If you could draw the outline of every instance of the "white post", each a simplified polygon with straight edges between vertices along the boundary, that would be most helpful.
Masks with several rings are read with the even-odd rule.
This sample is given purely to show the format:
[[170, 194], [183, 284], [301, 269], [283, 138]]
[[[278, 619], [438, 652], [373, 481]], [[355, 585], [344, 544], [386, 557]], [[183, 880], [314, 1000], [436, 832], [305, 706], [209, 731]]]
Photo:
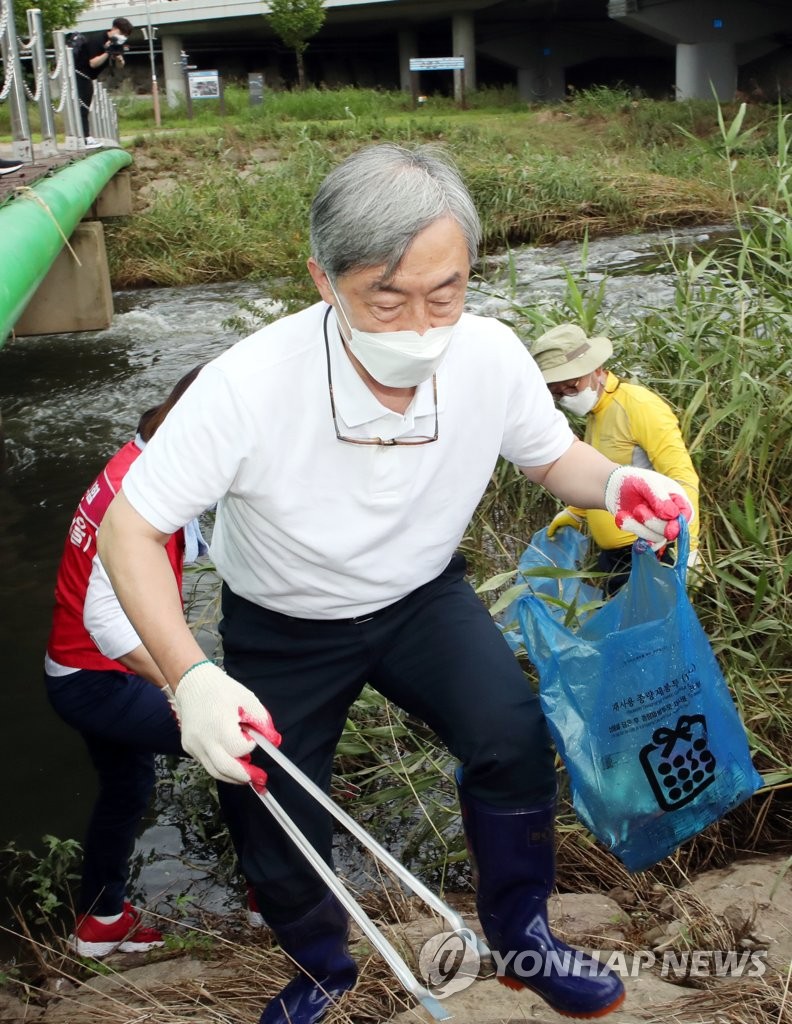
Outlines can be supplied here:
[[13, 3], [9, 0], [0, 0], [0, 13], [5, 7], [6, 17], [6, 27], [1, 46], [4, 67], [11, 77], [10, 90], [10, 107], [12, 131], [12, 153], [15, 158], [24, 162], [32, 162], [33, 156], [26, 99], [14, 19]]
[[146, 1], [147, 35], [148, 39], [150, 63], [152, 96], [155, 124], [156, 128], [161, 126], [161, 116], [159, 100], [159, 93], [154, 50], [154, 37], [156, 29], [152, 27], [149, 0]]
[[40, 131], [42, 140], [39, 150], [42, 156], [54, 156], [57, 152], [57, 140], [51, 95], [49, 74], [44, 43], [42, 15], [40, 9], [30, 7], [27, 11], [27, 19], [32, 48], [32, 59], [41, 126]]
[[73, 52], [71, 47], [66, 44], [65, 33], [61, 30], [57, 30], [53, 35], [58, 64], [60, 68], [61, 105], [64, 112], [65, 130], [65, 141], [64, 146], [67, 152], [71, 152], [84, 149], [85, 143], [83, 135], [80, 113], [80, 103], [77, 91]]

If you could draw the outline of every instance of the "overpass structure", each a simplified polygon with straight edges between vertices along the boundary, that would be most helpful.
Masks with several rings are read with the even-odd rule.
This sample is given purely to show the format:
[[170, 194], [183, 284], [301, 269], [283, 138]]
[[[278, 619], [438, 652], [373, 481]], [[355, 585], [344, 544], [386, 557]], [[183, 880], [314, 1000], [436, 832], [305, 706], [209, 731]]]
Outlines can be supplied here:
[[[513, 82], [527, 101], [562, 99], [569, 85], [622, 82], [679, 98], [734, 99], [740, 68], [757, 67], [767, 100], [792, 90], [792, 0], [325, 0], [326, 21], [305, 55], [311, 80], [329, 85], [352, 84], [410, 89], [410, 57], [464, 56], [467, 87]], [[78, 27], [84, 31], [107, 28], [113, 16], [126, 16], [137, 28], [158, 30], [168, 101], [175, 104], [185, 89], [180, 57], [183, 50], [198, 67], [216, 67], [227, 76], [262, 70], [270, 84], [279, 83], [288, 56], [263, 15], [270, 9], [266, 0], [98, 0], [78, 18]], [[775, 53], [778, 69], [760, 62]]]

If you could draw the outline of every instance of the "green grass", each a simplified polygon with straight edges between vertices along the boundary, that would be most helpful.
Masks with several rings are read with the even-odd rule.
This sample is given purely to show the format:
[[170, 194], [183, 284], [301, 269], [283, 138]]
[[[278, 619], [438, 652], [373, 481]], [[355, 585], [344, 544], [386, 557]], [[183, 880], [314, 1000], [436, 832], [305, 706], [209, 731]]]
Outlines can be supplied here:
[[[308, 207], [318, 183], [330, 167], [354, 149], [379, 141], [440, 143], [454, 154], [477, 202], [484, 226], [484, 252], [515, 244], [542, 243], [653, 228], [724, 221], [770, 187], [777, 148], [774, 108], [749, 107], [740, 146], [732, 150], [733, 169], [726, 160], [715, 103], [676, 104], [626, 98], [606, 91], [579, 94], [569, 102], [547, 107], [520, 106], [512, 93], [487, 92], [471, 97], [471, 108], [463, 111], [436, 97], [415, 111], [405, 94], [346, 89], [269, 94], [262, 107], [250, 108], [243, 89], [228, 89], [228, 117], [219, 118], [212, 104], [196, 105], [196, 120], [187, 122], [182, 111], [168, 111], [162, 131], [152, 129], [149, 104], [135, 97], [120, 104], [121, 129], [141, 167], [132, 169], [139, 209], [135, 217], [108, 225], [108, 252], [115, 286], [172, 285], [245, 278], [275, 280], [291, 294], [307, 296], [308, 283], [301, 269], [307, 254]], [[171, 179], [173, 191], [162, 194], [144, 192], [152, 179]]]

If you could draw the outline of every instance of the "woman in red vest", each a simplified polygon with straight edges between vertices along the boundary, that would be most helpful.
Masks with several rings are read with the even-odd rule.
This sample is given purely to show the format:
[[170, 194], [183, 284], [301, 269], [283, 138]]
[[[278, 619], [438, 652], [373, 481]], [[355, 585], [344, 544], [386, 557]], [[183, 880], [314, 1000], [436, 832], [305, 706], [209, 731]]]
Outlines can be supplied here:
[[[147, 809], [155, 783], [154, 754], [183, 755], [179, 727], [168, 700], [166, 683], [120, 606], [96, 551], [96, 536], [103, 517], [127, 471], [200, 370], [200, 365], [181, 379], [164, 402], [142, 414], [136, 436], [116, 453], [84, 494], [71, 521], [57, 576], [54, 613], [45, 662], [45, 677], [50, 703], [62, 718], [81, 733], [99, 778], [99, 790], [84, 841], [84, 854], [77, 920], [69, 944], [78, 955], [100, 957], [119, 950], [123, 952], [143, 951], [164, 944], [160, 931], [142, 925], [140, 913], [125, 899], [130, 857], [139, 825]], [[168, 558], [180, 587], [186, 546], [188, 562], [206, 549], [195, 522], [172, 535], [167, 545]]]

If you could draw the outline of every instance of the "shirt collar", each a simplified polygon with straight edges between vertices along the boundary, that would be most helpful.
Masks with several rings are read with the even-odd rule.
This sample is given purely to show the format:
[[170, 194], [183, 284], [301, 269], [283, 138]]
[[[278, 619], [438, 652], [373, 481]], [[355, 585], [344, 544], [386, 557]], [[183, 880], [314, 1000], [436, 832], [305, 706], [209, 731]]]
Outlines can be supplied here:
[[[387, 409], [370, 390], [358, 373], [349, 357], [341, 339], [334, 311], [328, 318], [326, 326], [330, 355], [335, 406], [338, 419], [348, 428], [357, 428], [367, 424], [378, 425], [370, 433], [386, 440], [413, 431], [416, 419], [423, 417], [434, 417], [435, 406], [432, 379], [420, 382], [410, 405], [403, 415]], [[437, 372], [438, 413], [444, 408], [445, 360]]]
[[603, 390], [591, 412], [596, 413], [603, 411], [611, 402], [614, 394], [620, 383], [619, 378], [610, 371], [606, 371], [607, 375]]

